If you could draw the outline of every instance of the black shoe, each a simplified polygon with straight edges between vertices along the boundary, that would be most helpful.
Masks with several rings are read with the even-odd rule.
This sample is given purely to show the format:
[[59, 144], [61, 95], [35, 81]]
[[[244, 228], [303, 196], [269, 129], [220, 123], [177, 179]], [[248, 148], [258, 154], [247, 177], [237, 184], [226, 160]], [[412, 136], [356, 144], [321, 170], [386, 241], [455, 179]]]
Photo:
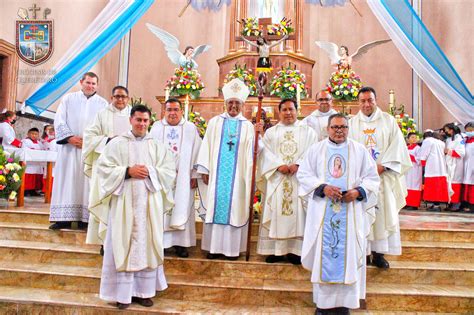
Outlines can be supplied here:
[[100, 255], [103, 256], [104, 256], [104, 247], [102, 244], [100, 250]]
[[297, 265], [301, 265], [301, 257], [297, 255], [293, 254], [287, 254], [286, 256], [288, 260], [291, 264]]
[[372, 264], [372, 259], [371, 255], [367, 255], [366, 258], [366, 265], [368, 266]]
[[238, 260], [239, 256], [225, 256], [226, 259], [229, 260], [233, 261]]
[[373, 252], [372, 255], [373, 256], [372, 260], [372, 264], [378, 268], [387, 269], [390, 267], [388, 261], [384, 258], [384, 254], [381, 254]]
[[58, 221], [49, 226], [49, 229], [53, 230], [66, 229], [70, 229], [71, 227], [71, 222], [65, 221]]
[[132, 302], [134, 302], [142, 306], [146, 307], [150, 307], [154, 304], [151, 298], [144, 298], [136, 297], [132, 297]]
[[87, 222], [83, 222], [79, 221], [78, 224], [78, 228], [81, 230], [87, 230], [88, 228], [88, 224]]
[[189, 255], [188, 251], [186, 247], [178, 246], [173, 246], [175, 247], [175, 251], [177, 256], [182, 258], [186, 258], [190, 256]]
[[350, 312], [348, 308], [342, 307], [336, 307], [338, 308], [324, 309], [317, 308], [315, 314], [318, 315], [350, 315]]
[[402, 209], [406, 210], [418, 210], [418, 208], [410, 206], [407, 206]]
[[123, 309], [121, 310], [126, 309], [130, 306], [130, 304], [126, 304], [117, 302], [116, 305], [118, 309]]
[[267, 256], [265, 260], [268, 263], [274, 263], [278, 262], [283, 261], [285, 260], [284, 256], [283, 256], [269, 255], [271, 256]]
[[207, 255], [207, 259], [217, 259], [221, 257], [221, 254], [217, 254], [209, 253]]

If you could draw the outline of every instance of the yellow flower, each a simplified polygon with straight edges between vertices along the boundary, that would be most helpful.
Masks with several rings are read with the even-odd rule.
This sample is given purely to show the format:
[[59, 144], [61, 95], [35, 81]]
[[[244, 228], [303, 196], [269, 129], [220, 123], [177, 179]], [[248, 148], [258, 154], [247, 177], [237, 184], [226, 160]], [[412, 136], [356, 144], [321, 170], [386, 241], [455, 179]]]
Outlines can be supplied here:
[[15, 199], [16, 195], [17, 195], [16, 191], [12, 191], [9, 196], [10, 201], [11, 200]]
[[4, 175], [0, 175], [0, 182], [5, 182], [6, 180], [5, 176]]
[[14, 173], [12, 177], [15, 182], [18, 182], [20, 179], [19, 175], [16, 173]]
[[5, 168], [4, 167], [3, 165], [0, 165], [0, 170]]

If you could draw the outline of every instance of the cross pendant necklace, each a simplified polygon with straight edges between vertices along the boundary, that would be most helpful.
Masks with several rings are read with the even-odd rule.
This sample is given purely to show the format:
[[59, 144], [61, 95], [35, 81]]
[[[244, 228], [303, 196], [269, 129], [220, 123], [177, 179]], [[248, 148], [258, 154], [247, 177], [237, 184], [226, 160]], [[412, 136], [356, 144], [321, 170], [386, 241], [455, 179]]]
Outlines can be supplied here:
[[229, 146], [229, 151], [232, 151], [232, 147], [236, 144], [233, 142], [233, 138], [237, 137], [237, 133], [231, 133], [229, 125], [227, 125], [227, 132], [230, 139], [226, 144]]

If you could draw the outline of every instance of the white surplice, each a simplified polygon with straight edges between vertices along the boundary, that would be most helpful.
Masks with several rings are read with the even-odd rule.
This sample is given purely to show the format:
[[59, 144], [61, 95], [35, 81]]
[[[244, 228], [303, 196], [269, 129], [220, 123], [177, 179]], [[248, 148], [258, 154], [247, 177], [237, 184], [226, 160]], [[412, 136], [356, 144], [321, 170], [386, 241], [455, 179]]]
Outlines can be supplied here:
[[67, 139], [72, 136], [83, 137], [83, 132], [86, 127], [92, 123], [97, 113], [107, 106], [107, 101], [96, 94], [87, 98], [81, 90], [64, 96], [57, 110], [54, 123], [56, 135], [56, 142], [59, 146], [58, 155], [55, 167], [50, 214], [50, 221], [79, 221], [88, 222], [89, 213], [87, 209], [89, 196], [89, 183], [84, 174], [82, 164], [82, 149], [77, 148], [72, 145], [67, 143]]
[[416, 144], [408, 146], [408, 150], [409, 154], [412, 161], [412, 168], [407, 172], [406, 176], [407, 190], [414, 190], [418, 191], [422, 190], [422, 167], [420, 162], [418, 156], [420, 150], [420, 146]]
[[450, 136], [446, 141], [446, 149], [451, 150], [446, 156], [446, 161], [448, 173], [448, 178], [451, 184], [459, 184], [463, 183], [464, 177], [464, 167], [465, 145], [465, 141], [461, 135], [457, 133], [452, 140]]
[[[219, 253], [229, 256], [238, 256], [241, 252], [245, 251], [246, 245], [249, 213], [248, 208], [250, 200], [250, 191], [252, 172], [254, 129], [253, 125], [240, 114], [234, 118], [225, 113], [211, 119], [208, 124], [207, 130], [201, 146], [196, 164], [198, 173], [203, 174], [209, 174], [209, 182], [207, 186], [206, 198], [203, 202], [206, 212], [205, 224], [203, 234], [202, 249], [214, 253]], [[231, 194], [224, 197], [230, 197], [227, 223], [216, 223], [215, 216], [220, 214], [216, 211], [217, 200], [224, 196], [218, 193], [219, 189], [224, 190], [231, 188]], [[221, 155], [221, 150], [228, 150], [235, 153], [235, 170], [231, 175], [227, 172], [218, 174], [219, 167], [230, 166], [229, 163], [219, 164], [219, 159]], [[240, 137], [227, 129], [222, 128], [227, 119], [226, 126], [236, 123], [240, 131]], [[222, 142], [223, 132], [230, 134], [232, 139], [227, 143]]]
[[178, 125], [174, 126], [169, 125], [165, 119], [155, 122], [149, 134], [159, 142], [164, 144], [174, 154], [177, 170], [177, 175], [176, 186], [174, 194], [175, 205], [171, 212], [167, 213], [164, 218], [164, 248], [169, 248], [175, 246], [190, 247], [196, 245], [194, 202], [195, 189], [191, 189], [190, 184], [191, 178], [199, 178], [194, 168], [202, 141], [195, 125], [182, 119]]
[[[338, 307], [359, 308], [359, 300], [365, 298], [366, 252], [366, 241], [375, 218], [375, 209], [380, 182], [375, 163], [364, 146], [350, 139], [338, 145], [327, 139], [310, 147], [303, 162], [300, 166], [297, 175], [299, 183], [299, 194], [308, 198], [308, 207], [302, 253], [302, 264], [304, 268], [312, 271], [311, 278], [313, 285], [313, 299], [319, 308], [333, 308]], [[326, 155], [329, 148], [334, 151], [347, 150], [348, 154], [347, 164], [344, 168], [347, 175], [347, 189], [362, 188], [366, 195], [365, 200], [347, 203], [345, 259], [344, 279], [339, 283], [329, 283], [322, 280], [323, 226], [328, 198], [315, 195], [315, 191], [321, 184], [327, 184], [326, 174], [328, 159]]]
[[17, 148], [19, 147], [12, 144], [20, 141], [16, 139], [16, 134], [14, 129], [11, 124], [5, 121], [0, 123], [0, 138], [2, 139], [1, 146], [2, 144], [4, 150], [8, 152], [12, 152], [11, 150], [19, 149]]
[[474, 137], [471, 137], [466, 139], [465, 151], [464, 164], [464, 178], [463, 183], [466, 185], [474, 185]]
[[329, 111], [324, 113], [316, 110], [302, 120], [302, 124], [305, 124], [312, 128], [316, 133], [318, 142], [324, 139], [328, 136], [327, 130], [328, 120], [331, 115], [338, 113], [335, 109], [330, 109]]
[[[97, 162], [97, 170], [99, 186], [98, 200], [90, 200], [96, 204], [100, 203], [109, 205], [106, 213], [93, 212], [101, 220], [108, 220], [100, 292], [100, 297], [105, 300], [129, 304], [133, 296], [144, 298], [149, 298], [154, 296], [157, 290], [164, 290], [167, 286], [162, 267], [164, 258], [163, 249], [163, 215], [173, 207], [172, 189], [176, 174], [174, 159], [169, 151], [162, 145], [158, 143], [149, 135], [139, 139], [129, 132], [112, 140], [106, 147]], [[146, 166], [150, 175], [145, 179], [126, 178], [127, 168], [138, 164]]]
[[[92, 124], [84, 130], [82, 157], [84, 164], [84, 172], [86, 176], [90, 178], [90, 191], [89, 200], [96, 199], [93, 195], [98, 193], [98, 184], [96, 162], [102, 152], [110, 139], [131, 130], [130, 117], [131, 106], [127, 106], [121, 110], [117, 109], [113, 104], [109, 104], [106, 108], [102, 110], [96, 115]], [[86, 244], [104, 244], [106, 226], [100, 226], [100, 222], [92, 213], [89, 217], [89, 221], [86, 240]]]
[[257, 248], [257, 253], [263, 255], [275, 255], [280, 256], [290, 253], [301, 256], [301, 252], [306, 214], [306, 200], [298, 196], [298, 182], [295, 175], [285, 175], [277, 171], [280, 166], [301, 163], [308, 148], [317, 141], [316, 134], [309, 126], [301, 124], [298, 121], [288, 126], [280, 123], [268, 129], [263, 138], [263, 147], [259, 157], [259, 179], [257, 184], [263, 195], [263, 210], [262, 221], [260, 225], [259, 238]]
[[381, 179], [380, 190], [378, 194], [378, 199], [376, 220], [370, 238], [370, 250], [382, 254], [401, 255], [401, 245], [399, 221], [399, 212], [406, 204], [407, 189], [404, 174], [413, 166], [409, 156], [404, 137], [396, 122], [394, 117], [387, 113], [383, 112], [377, 107], [373, 114], [369, 117], [365, 116], [361, 111], [349, 120], [349, 137], [364, 145], [368, 150], [374, 160], [386, 168], [380, 177]]
[[[42, 174], [44, 173], [45, 163], [43, 162], [28, 162], [26, 167], [25, 174]], [[38, 141], [34, 142], [29, 138], [27, 138], [22, 140], [22, 148], [27, 148], [35, 150], [44, 150], [44, 149], [43, 145]]]

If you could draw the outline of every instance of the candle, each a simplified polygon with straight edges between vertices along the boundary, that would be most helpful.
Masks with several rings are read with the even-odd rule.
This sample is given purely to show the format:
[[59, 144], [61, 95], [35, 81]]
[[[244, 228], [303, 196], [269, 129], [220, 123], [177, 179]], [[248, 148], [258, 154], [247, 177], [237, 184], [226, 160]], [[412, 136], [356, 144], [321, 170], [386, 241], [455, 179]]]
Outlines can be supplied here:
[[394, 90], [389, 90], [389, 104], [390, 108], [393, 107], [394, 107], [395, 103], [395, 101]]
[[169, 87], [166, 87], [165, 90], [165, 101], [167, 101], [169, 99], [170, 95], [170, 91]]
[[187, 93], [185, 100], [185, 111], [184, 116], [185, 114], [185, 120], [188, 121], [189, 119], [188, 120], [189, 104], [189, 96]]
[[297, 91], [296, 98], [298, 109], [298, 117], [301, 117], [301, 88], [300, 84], [297, 84]]

